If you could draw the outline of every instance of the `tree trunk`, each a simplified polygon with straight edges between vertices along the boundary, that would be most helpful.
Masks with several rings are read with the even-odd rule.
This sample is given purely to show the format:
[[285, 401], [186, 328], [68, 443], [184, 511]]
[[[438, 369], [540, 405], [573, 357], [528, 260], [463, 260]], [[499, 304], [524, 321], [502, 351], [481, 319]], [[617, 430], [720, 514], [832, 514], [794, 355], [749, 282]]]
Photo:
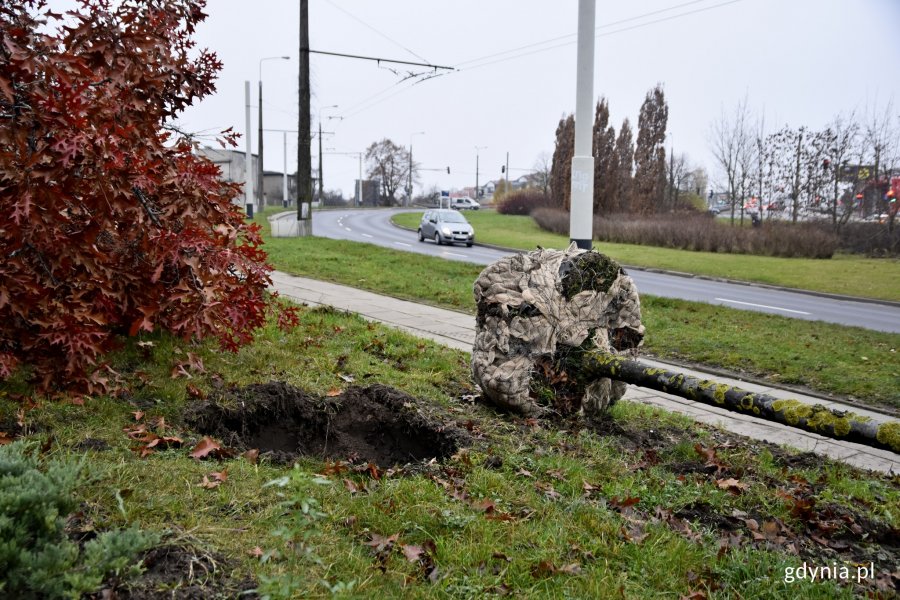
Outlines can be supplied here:
[[876, 422], [867, 417], [850, 412], [832, 410], [820, 405], [811, 405], [792, 399], [780, 399], [764, 394], [751, 392], [710, 380], [702, 380], [677, 372], [651, 367], [638, 361], [615, 355], [599, 352], [584, 352], [578, 365], [578, 376], [587, 380], [609, 378], [693, 400], [816, 433], [829, 438], [850, 441], [900, 454], [900, 421]]

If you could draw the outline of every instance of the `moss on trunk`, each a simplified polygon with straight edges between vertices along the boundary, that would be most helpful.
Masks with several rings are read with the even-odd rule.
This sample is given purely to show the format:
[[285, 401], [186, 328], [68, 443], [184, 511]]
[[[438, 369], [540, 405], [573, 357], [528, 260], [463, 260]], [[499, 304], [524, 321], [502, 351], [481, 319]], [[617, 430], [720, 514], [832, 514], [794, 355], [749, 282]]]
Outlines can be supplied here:
[[569, 373], [585, 381], [605, 377], [739, 412], [819, 434], [834, 439], [845, 440], [900, 453], [900, 421], [877, 422], [868, 417], [845, 411], [833, 410], [819, 404], [812, 405], [793, 399], [781, 399], [708, 380], [702, 380], [677, 372], [651, 367], [623, 356], [593, 351], [580, 353], [577, 368], [570, 368]]

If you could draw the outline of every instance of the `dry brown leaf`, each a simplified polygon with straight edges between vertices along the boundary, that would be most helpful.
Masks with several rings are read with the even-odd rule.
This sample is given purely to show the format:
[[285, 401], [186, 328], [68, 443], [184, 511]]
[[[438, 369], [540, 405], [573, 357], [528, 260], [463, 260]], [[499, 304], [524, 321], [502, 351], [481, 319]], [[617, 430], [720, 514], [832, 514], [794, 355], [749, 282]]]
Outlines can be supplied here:
[[191, 457], [197, 459], [205, 458], [215, 451], [223, 449], [222, 447], [218, 442], [207, 436], [202, 439], [193, 449], [189, 455]]
[[424, 548], [420, 546], [416, 545], [409, 545], [401, 544], [400, 548], [404, 555], [407, 560], [408, 561], [413, 563], [418, 562], [425, 552]]

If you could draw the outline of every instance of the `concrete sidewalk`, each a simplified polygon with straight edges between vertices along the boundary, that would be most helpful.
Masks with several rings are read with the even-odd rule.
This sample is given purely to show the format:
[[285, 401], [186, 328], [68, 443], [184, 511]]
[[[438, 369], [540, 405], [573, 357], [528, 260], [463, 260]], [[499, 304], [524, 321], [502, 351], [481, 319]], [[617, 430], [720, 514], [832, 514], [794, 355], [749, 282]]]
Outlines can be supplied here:
[[[385, 324], [456, 349], [471, 352], [475, 335], [475, 316], [402, 300], [346, 286], [299, 277], [276, 271], [272, 273], [273, 287], [285, 298], [310, 305], [329, 305], [339, 309], [357, 313], [367, 319]], [[900, 473], [900, 457], [891, 452], [852, 443], [833, 440], [814, 434], [647, 389], [630, 386], [624, 399], [650, 405], [686, 415], [700, 422], [717, 425], [735, 433], [831, 457], [859, 467], [887, 473]], [[754, 392], [760, 392], [782, 398], [795, 398], [812, 404], [816, 403], [869, 416], [874, 420], [888, 420], [883, 414], [803, 396], [796, 393], [700, 372], [664, 364], [642, 358], [642, 362], [672, 369], [701, 378], [710, 378]]]

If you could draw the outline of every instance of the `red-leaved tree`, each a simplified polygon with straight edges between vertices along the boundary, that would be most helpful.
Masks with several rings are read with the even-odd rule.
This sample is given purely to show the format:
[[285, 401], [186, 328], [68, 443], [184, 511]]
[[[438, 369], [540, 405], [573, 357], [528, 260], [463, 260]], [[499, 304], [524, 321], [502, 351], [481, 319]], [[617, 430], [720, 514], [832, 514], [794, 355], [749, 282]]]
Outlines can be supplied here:
[[[27, 366], [42, 390], [102, 391], [101, 360], [119, 336], [164, 329], [189, 339], [217, 338], [230, 351], [250, 341], [274, 309], [285, 326], [297, 321], [292, 311], [282, 312], [266, 293], [270, 269], [256, 224], [248, 225], [232, 200], [240, 193], [237, 185], [221, 182], [217, 166], [193, 154], [191, 139], [168, 125], [186, 107], [214, 91], [214, 76], [221, 66], [214, 53], [196, 50], [192, 38], [196, 25], [204, 19], [204, 0], [79, 0], [77, 8], [64, 14], [51, 13], [44, 0], [0, 1], [0, 339], [0, 380], [8, 378], [18, 366]], [[225, 139], [234, 145], [234, 135], [223, 131]]]

